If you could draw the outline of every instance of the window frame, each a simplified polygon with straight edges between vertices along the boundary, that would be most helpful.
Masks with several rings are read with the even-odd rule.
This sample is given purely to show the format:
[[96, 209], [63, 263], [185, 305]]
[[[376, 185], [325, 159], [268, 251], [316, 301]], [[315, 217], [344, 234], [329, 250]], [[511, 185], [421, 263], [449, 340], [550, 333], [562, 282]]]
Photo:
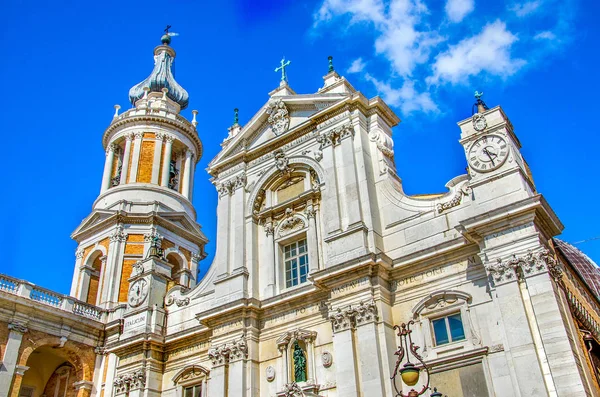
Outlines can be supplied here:
[[[277, 288], [278, 292], [285, 292], [304, 287], [309, 284], [308, 275], [310, 271], [310, 250], [315, 248], [311, 246], [308, 236], [308, 225], [292, 234], [286, 235], [274, 241], [276, 251], [275, 260], [276, 262], [275, 267]], [[306, 281], [293, 286], [287, 287], [286, 280], [285, 258], [284, 247], [296, 242], [303, 241], [301, 240], [306, 240], [306, 244], [307, 266], [308, 268]]]
[[[308, 240], [305, 235], [285, 244], [281, 244], [283, 268], [283, 285], [284, 289], [288, 289], [300, 286], [308, 282], [308, 276], [310, 268], [309, 263], [309, 253]], [[288, 272], [288, 263], [291, 263], [292, 261], [296, 261], [296, 277], [291, 279], [291, 285], [288, 285], [288, 273], [291, 273], [291, 264], [290, 267], [290, 271]], [[291, 247], [292, 245], [296, 250], [296, 254], [287, 258], [286, 248]], [[300, 252], [300, 242], [304, 242], [303, 246], [304, 252]], [[304, 281], [302, 281], [302, 271], [303, 267], [305, 271], [304, 276]], [[301, 258], [305, 258], [305, 264], [301, 263]], [[295, 284], [292, 282], [297, 281]]]
[[[460, 310], [442, 315], [429, 318], [431, 328], [431, 332], [433, 339], [433, 346], [435, 347], [446, 346], [455, 343], [465, 341], [467, 338], [463, 316]], [[452, 336], [450, 325], [448, 320], [449, 318], [457, 315], [460, 316], [460, 321], [463, 333], [462, 339], [454, 340]], [[448, 339], [448, 341], [443, 343], [439, 343], [437, 335], [436, 335], [434, 322], [438, 321], [440, 320], [444, 320], [445, 327]]]

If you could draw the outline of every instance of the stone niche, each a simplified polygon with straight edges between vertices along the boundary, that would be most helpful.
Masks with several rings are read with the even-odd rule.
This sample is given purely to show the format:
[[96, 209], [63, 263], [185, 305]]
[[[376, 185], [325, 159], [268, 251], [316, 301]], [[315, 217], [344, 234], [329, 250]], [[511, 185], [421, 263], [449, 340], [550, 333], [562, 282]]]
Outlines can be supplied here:
[[478, 363], [458, 368], [444, 371], [444, 372], [433, 373], [431, 376], [430, 386], [438, 388], [445, 395], [456, 397], [485, 397], [490, 395], [487, 386], [486, 378], [482, 363]]

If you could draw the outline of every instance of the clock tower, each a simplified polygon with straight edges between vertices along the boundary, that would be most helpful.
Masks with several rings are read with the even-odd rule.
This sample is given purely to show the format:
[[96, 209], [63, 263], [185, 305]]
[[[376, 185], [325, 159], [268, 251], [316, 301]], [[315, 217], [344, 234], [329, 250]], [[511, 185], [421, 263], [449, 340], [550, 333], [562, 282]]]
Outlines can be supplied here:
[[[523, 198], [535, 194], [535, 186], [529, 168], [520, 151], [521, 145], [514, 132], [512, 124], [500, 106], [495, 107], [490, 109], [480, 97], [484, 94], [475, 92], [476, 102], [473, 106], [474, 113], [471, 118], [458, 123], [461, 129], [461, 137], [460, 142], [464, 147], [467, 159], [470, 178], [469, 186], [482, 202], [497, 196], [502, 186], [507, 188], [501, 193], [523, 195]], [[489, 184], [487, 183], [497, 179], [499, 183]]]

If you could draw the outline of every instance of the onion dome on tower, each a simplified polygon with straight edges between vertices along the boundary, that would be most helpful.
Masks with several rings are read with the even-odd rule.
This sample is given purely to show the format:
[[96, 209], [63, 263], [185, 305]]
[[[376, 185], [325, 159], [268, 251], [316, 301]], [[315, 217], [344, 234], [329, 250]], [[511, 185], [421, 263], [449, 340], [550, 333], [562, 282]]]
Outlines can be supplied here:
[[164, 88], [168, 89], [167, 97], [179, 104], [181, 109], [185, 109], [188, 105], [189, 99], [189, 95], [185, 89], [175, 81], [173, 69], [173, 65], [176, 54], [173, 48], [169, 46], [171, 38], [168, 32], [161, 37], [162, 45], [157, 46], [154, 50], [154, 55], [155, 63], [154, 68], [150, 75], [144, 80], [130, 89], [129, 96], [131, 103], [135, 106], [136, 101], [143, 98], [145, 94], [144, 88], [148, 87], [151, 92], [161, 92]]

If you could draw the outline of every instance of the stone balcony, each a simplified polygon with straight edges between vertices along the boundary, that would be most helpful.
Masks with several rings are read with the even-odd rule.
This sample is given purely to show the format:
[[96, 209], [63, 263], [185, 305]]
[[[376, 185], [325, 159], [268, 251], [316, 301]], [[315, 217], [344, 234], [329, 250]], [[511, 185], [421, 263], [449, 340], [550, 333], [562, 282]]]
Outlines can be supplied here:
[[76, 299], [70, 296], [60, 294], [55, 292], [35, 285], [27, 281], [14, 278], [6, 275], [0, 274], [0, 292], [3, 292], [18, 296], [25, 299], [33, 301], [79, 316], [101, 322], [105, 322], [108, 314], [106, 310]]

